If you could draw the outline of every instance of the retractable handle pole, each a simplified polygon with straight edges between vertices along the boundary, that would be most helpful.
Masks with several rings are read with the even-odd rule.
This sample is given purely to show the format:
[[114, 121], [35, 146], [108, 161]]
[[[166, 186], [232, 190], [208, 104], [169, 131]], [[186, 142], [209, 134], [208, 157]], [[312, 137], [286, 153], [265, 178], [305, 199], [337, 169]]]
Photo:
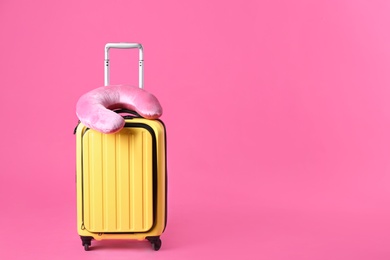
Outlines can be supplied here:
[[139, 88], [144, 88], [144, 70], [143, 61], [144, 63], [143, 56], [143, 48], [141, 44], [137, 43], [107, 43], [105, 46], [105, 56], [104, 77], [104, 85], [107, 86], [110, 84], [110, 67], [109, 52], [110, 48], [128, 49], [133, 48], [138, 48], [139, 50]]

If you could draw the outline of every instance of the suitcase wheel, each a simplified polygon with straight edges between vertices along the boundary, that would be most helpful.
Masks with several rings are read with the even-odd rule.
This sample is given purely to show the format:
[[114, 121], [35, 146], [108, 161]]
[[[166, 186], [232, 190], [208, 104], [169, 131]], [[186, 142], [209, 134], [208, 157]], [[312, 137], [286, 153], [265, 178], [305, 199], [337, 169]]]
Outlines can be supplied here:
[[91, 242], [93, 238], [91, 237], [84, 236], [80, 236], [80, 237], [82, 241], [82, 246], [83, 246], [85, 251], [89, 251], [89, 247], [91, 246]]
[[161, 241], [159, 238], [158, 240], [155, 240], [157, 241], [150, 243], [152, 244], [152, 248], [156, 251], [158, 251], [161, 247], [162, 242]]
[[153, 250], [157, 251], [161, 248], [162, 242], [160, 238], [161, 237], [147, 237], [147, 240], [151, 243]]

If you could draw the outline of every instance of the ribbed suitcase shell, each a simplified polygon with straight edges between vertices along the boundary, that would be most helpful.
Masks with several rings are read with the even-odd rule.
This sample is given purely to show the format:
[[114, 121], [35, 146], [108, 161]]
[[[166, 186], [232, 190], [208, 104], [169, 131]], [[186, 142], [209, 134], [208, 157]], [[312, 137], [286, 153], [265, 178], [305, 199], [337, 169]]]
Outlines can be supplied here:
[[165, 128], [162, 122], [158, 120], [149, 120], [141, 118], [126, 119], [126, 125], [120, 132], [113, 134], [104, 134], [88, 128], [80, 122], [76, 130], [77, 154], [77, 193], [78, 231], [80, 236], [90, 236], [97, 240], [106, 239], [144, 239], [148, 237], [159, 236], [164, 230], [166, 222], [166, 183]]
[[87, 131], [83, 137], [84, 157], [83, 161], [84, 187], [84, 204], [90, 206], [84, 208], [84, 222], [85, 228], [92, 232], [145, 232], [149, 230], [153, 224], [152, 155], [152, 142], [150, 133], [143, 128], [126, 128], [119, 133], [115, 135], [102, 134], [95, 131]]

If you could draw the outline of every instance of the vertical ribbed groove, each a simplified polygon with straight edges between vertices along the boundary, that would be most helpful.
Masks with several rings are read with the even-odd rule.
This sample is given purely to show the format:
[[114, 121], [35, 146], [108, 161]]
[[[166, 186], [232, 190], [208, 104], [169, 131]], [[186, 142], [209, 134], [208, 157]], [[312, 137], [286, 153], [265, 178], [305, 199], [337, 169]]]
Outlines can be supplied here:
[[[132, 216], [131, 218], [132, 200], [131, 202], [132, 197], [131, 188], [132, 182], [131, 175], [132, 177], [133, 160], [132, 156], [129, 156], [128, 173], [128, 178], [129, 196], [129, 205], [128, 212], [129, 216], [128, 223], [130, 231], [132, 228]], [[134, 137], [133, 134], [130, 133], [129, 139], [128, 142], [128, 150], [130, 151], [129, 154], [133, 154], [132, 144], [133, 142]]]
[[[134, 170], [134, 156], [131, 156], [129, 158], [129, 173], [128, 171], [129, 177], [129, 213], [129, 229], [132, 230], [133, 226], [132, 207], [133, 203], [132, 202], [133, 197], [132, 190], [133, 179], [132, 178]], [[131, 132], [130, 134], [129, 143], [128, 142], [129, 147], [128, 148], [130, 152], [131, 155], [135, 154], [134, 153], [134, 136]]]
[[[118, 230], [118, 222], [116, 217], [118, 208], [116, 202], [118, 198], [116, 192], [118, 184], [117, 177], [117, 173], [118, 169], [117, 160], [115, 160], [115, 170], [113, 174], [112, 174], [114, 177], [114, 186], [115, 188], [113, 193], [114, 195], [115, 200], [113, 204], [114, 205], [114, 209], [115, 215], [113, 219], [115, 220], [115, 230]], [[114, 139], [114, 144], [115, 158], [118, 158], [118, 149], [117, 151], [118, 143], [117, 136], [115, 136]]]
[[[94, 195], [93, 190], [93, 173], [95, 169], [94, 164], [90, 162], [93, 162], [93, 158], [94, 154], [91, 152], [95, 147], [95, 146], [94, 142], [91, 142], [93, 138], [90, 138], [90, 142], [92, 150], [90, 152], [91, 156], [89, 164], [91, 169], [89, 173], [89, 180], [90, 178], [89, 185], [89, 198], [90, 208], [91, 208], [89, 212], [90, 220], [90, 228], [93, 229], [94, 227], [94, 219], [92, 215], [93, 211], [94, 200], [93, 195]], [[91, 137], [93, 137], [92, 134]]]
[[[147, 162], [152, 162], [151, 156], [149, 155], [151, 152], [151, 148], [150, 150], [151, 144], [150, 139], [146, 138], [145, 139], [145, 153], [143, 156], [145, 161], [144, 162], [144, 168], [145, 166], [143, 178], [144, 183], [143, 184], [143, 195], [145, 206], [148, 200], [147, 192], [152, 188], [152, 184], [150, 182], [149, 187], [148, 189], [147, 180], [147, 176], [148, 172], [152, 173], [152, 168], [150, 163]], [[144, 217], [145, 215], [144, 222], [144, 229], [146, 229], [149, 224], [148, 222], [148, 218], [146, 217], [149, 212], [147, 212], [147, 208], [148, 207], [144, 206], [143, 211]], [[146, 135], [150, 133], [145, 132], [145, 136]]]
[[[91, 182], [91, 177], [92, 167], [90, 161], [91, 163], [91, 154], [92, 153], [88, 152], [88, 180], [87, 184], [88, 188], [87, 193], [88, 191], [88, 223], [91, 223], [91, 213], [90, 215], [91, 209], [91, 204], [92, 206], [91, 199], [91, 193], [90, 195], [91, 189], [90, 190]], [[88, 135], [88, 143], [90, 147], [92, 146], [90, 140], [90, 135]]]
[[106, 158], [104, 154], [105, 149], [106, 151], [105, 138], [106, 140], [105, 136], [101, 135], [102, 149], [100, 153], [101, 153], [101, 159], [102, 157], [101, 164], [102, 171], [101, 174], [101, 185], [100, 189], [102, 190], [101, 195], [102, 205], [101, 216], [102, 230], [106, 229], [105, 228], [105, 218], [104, 214], [105, 210], [104, 211], [105, 207], [104, 193], [105, 195], [104, 188], [104, 183], [105, 163]]
[[[91, 207], [94, 205], [94, 194], [93, 190], [94, 186], [93, 179], [93, 174], [95, 170], [95, 165], [92, 163], [94, 158], [93, 159], [94, 154], [92, 152], [91, 154], [91, 161], [90, 159], [91, 170], [89, 174], [90, 181], [89, 184], [89, 194], [91, 209], [89, 213], [91, 221], [90, 223], [92, 230], [94, 227], [95, 222], [94, 224], [93, 209], [95, 208]], [[95, 149], [95, 145], [94, 142], [89, 142], [93, 144], [91, 145], [92, 149]]]
[[130, 225], [132, 231], [135, 227], [135, 213], [136, 213], [134, 209], [136, 204], [135, 203], [135, 197], [136, 197], [134, 193], [136, 181], [135, 178], [136, 166], [135, 161], [136, 149], [135, 136], [133, 133], [131, 134], [132, 140], [130, 150], [132, 155], [135, 155], [131, 157], [131, 173], [130, 171], [131, 179], [131, 184], [130, 188], [131, 192], [131, 196], [130, 201], [131, 201], [130, 220]]
[[[119, 193], [118, 195], [119, 189], [119, 172], [120, 168], [119, 164], [119, 160], [116, 160], [116, 164], [117, 166], [115, 174], [116, 178], [115, 197], [116, 198], [115, 203], [116, 206], [115, 217], [117, 225], [116, 226], [117, 230], [121, 229], [120, 228], [119, 214], [118, 213], [120, 207], [119, 202]], [[121, 154], [120, 147], [120, 134], [118, 134], [117, 136], [116, 134], [116, 139], [117, 143], [116, 147], [117, 153], [117, 158], [120, 158]]]
[[140, 177], [141, 183], [140, 185], [141, 189], [140, 193], [141, 195], [141, 208], [140, 213], [142, 214], [141, 221], [141, 226], [143, 230], [145, 226], [144, 223], [144, 185], [144, 181], [145, 169], [144, 165], [145, 161], [145, 152], [144, 154], [145, 146], [145, 139], [144, 137], [145, 133], [146, 132], [142, 131], [141, 138], [142, 142], [141, 149], [141, 155], [142, 153], [141, 160], [141, 170], [140, 172], [142, 176]]
[[122, 229], [121, 228], [121, 195], [120, 197], [121, 191], [121, 185], [120, 187], [121, 179], [121, 169], [120, 165], [122, 156], [123, 156], [122, 151], [122, 137], [120, 133], [118, 136], [119, 141], [118, 150], [118, 159], [117, 157], [118, 163], [118, 167], [117, 171], [118, 173], [117, 177], [118, 175], [117, 183], [118, 181], [118, 186], [116, 194], [117, 195], [117, 199], [116, 204], [117, 202], [117, 207], [116, 216], [118, 224], [118, 230]]

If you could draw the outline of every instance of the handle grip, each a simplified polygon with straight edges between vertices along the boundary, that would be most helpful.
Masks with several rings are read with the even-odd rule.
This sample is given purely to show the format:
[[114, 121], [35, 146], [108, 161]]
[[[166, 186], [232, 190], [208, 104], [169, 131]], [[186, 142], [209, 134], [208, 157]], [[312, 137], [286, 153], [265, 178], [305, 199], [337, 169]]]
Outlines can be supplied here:
[[104, 77], [104, 85], [107, 86], [110, 84], [110, 73], [109, 60], [110, 62], [109, 56], [109, 52], [110, 48], [127, 49], [134, 48], [138, 48], [139, 50], [139, 88], [143, 89], [144, 87], [144, 70], [143, 61], [144, 63], [143, 56], [143, 48], [141, 44], [137, 43], [107, 43], [105, 46], [105, 56]]

